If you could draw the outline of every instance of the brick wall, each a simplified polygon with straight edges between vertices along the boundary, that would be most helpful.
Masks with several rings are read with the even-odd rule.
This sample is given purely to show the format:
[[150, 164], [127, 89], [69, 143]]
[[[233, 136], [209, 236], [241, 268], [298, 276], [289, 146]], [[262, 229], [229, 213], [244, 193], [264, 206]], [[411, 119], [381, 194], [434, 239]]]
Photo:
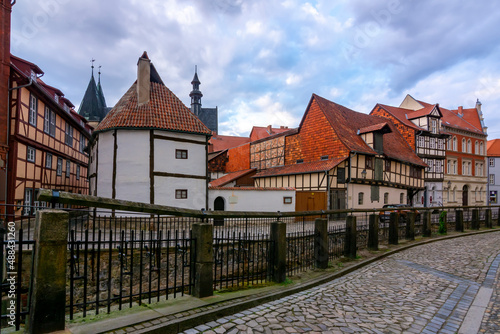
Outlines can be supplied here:
[[394, 124], [400, 133], [404, 138], [413, 150], [416, 150], [415, 130], [409, 127], [400, 121], [391, 114], [379, 106], [375, 106], [377, 107], [371, 112], [371, 115], [379, 116], [390, 119]]
[[[483, 173], [482, 177], [487, 176], [487, 160], [485, 156], [486, 154], [486, 139], [479, 139], [475, 137], [468, 136], [463, 133], [453, 133], [453, 130], [447, 129], [451, 134], [451, 138], [449, 140], [453, 141], [453, 137], [457, 137], [457, 151], [450, 150], [446, 149], [446, 159], [453, 159], [457, 160], [457, 175], [463, 175], [462, 165], [462, 161], [466, 160], [471, 162], [471, 167], [472, 171], [470, 176], [476, 176], [475, 163], [479, 162], [483, 163]], [[472, 153], [463, 152], [462, 145], [462, 139], [465, 139], [467, 146], [467, 142], [470, 138], [471, 144]], [[475, 141], [483, 142], [483, 156], [476, 154], [475, 149]], [[449, 173], [447, 163], [445, 160], [445, 170], [447, 175]]]
[[249, 143], [233, 148], [229, 149], [227, 153], [228, 155], [228, 161], [226, 165], [226, 173], [234, 172], [244, 170], [250, 168], [250, 143]]

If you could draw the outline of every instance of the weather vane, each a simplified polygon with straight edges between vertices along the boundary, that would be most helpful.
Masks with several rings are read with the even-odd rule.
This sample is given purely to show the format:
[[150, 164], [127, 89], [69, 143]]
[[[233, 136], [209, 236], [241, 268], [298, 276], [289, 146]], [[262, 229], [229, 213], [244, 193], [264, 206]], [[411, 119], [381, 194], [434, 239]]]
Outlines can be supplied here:
[[93, 72], [95, 59], [92, 58], [91, 60], [91, 64], [92, 74], [93, 76]]

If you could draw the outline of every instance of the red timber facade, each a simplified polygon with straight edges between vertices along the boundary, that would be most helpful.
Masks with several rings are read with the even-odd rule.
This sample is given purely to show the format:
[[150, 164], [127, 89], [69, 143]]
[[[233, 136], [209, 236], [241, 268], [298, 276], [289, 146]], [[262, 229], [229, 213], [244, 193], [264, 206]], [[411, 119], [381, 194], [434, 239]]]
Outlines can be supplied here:
[[[405, 203], [417, 191], [423, 188], [423, 170], [426, 165], [413, 151], [396, 129], [392, 122], [384, 118], [359, 113], [313, 94], [298, 129], [292, 133], [284, 133], [284, 165], [279, 165], [279, 159], [271, 159], [271, 164], [260, 164], [260, 169], [254, 178], [256, 187], [291, 187], [297, 189], [296, 210], [342, 209], [347, 208], [377, 208], [389, 203]], [[280, 141], [276, 142], [277, 149]]]
[[[4, 204], [7, 197], [7, 190], [6, 186], [7, 182], [8, 139], [8, 108], [9, 88], [10, 66], [10, 39], [11, 17], [11, 0], [0, 0], [0, 84], [0, 204]], [[3, 207], [0, 207], [0, 214], [2, 214]]]
[[44, 83], [40, 78], [44, 73], [37, 65], [12, 55], [10, 61], [11, 72], [10, 81], [9, 107], [10, 111], [9, 124], [9, 148], [7, 202], [17, 206], [11, 210], [17, 215], [30, 215], [35, 213], [21, 205], [40, 206], [45, 205], [36, 201], [38, 189], [43, 188], [84, 194], [88, 194], [88, 154], [84, 151], [90, 138], [91, 129], [87, 124], [86, 120], [77, 114], [72, 103], [66, 99], [61, 91]]

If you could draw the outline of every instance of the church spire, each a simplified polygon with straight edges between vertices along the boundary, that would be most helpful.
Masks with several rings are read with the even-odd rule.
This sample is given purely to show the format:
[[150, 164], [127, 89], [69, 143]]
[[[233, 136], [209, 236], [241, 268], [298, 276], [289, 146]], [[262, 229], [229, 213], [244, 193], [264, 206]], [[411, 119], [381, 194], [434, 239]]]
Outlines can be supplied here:
[[104, 97], [104, 96], [100, 82], [101, 66], [99, 66], [98, 77], [98, 84], [96, 84], [94, 77], [94, 65], [95, 59], [92, 58], [91, 63], [91, 77], [81, 103], [79, 107], [78, 113], [85, 118], [90, 121], [100, 122], [106, 115], [108, 110]]
[[193, 88], [189, 96], [191, 97], [191, 110], [195, 115], [199, 116], [201, 109], [201, 98], [203, 95], [199, 89], [199, 86], [201, 83], [198, 78], [197, 71], [197, 67], [195, 64], [195, 73], [193, 79], [191, 83], [193, 87]]

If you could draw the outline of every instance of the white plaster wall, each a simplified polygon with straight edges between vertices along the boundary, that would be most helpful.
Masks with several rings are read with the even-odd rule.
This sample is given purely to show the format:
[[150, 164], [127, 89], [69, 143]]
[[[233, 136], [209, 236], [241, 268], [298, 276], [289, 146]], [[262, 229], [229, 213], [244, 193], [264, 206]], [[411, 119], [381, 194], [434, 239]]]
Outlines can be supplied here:
[[[348, 193], [348, 202], [349, 200], [348, 209], [375, 209], [383, 207], [384, 203], [384, 193], [388, 193], [388, 204], [400, 204], [400, 194], [403, 193], [403, 204], [406, 204], [407, 189], [389, 187], [379, 186], [379, 201], [371, 201], [371, 185], [351, 184], [350, 183]], [[358, 194], [363, 191], [364, 195], [363, 204], [361, 205], [358, 204]]]
[[[199, 210], [206, 207], [206, 181], [201, 179], [180, 178], [155, 176], [155, 203], [158, 204]], [[175, 189], [188, 189], [188, 199], [175, 199]]]
[[98, 136], [98, 156], [96, 157], [97, 163], [97, 196], [111, 198], [112, 196], [112, 183], [113, 161], [113, 155], [114, 139], [112, 134], [112, 130], [107, 132], [99, 133]]
[[[206, 154], [205, 145], [190, 143], [173, 141], [161, 139], [155, 139], [154, 146], [155, 151], [154, 152], [155, 159], [154, 163], [155, 171], [160, 172], [176, 173], [206, 176]], [[155, 134], [184, 139], [193, 140], [201, 142], [205, 142], [205, 136], [201, 135], [186, 134], [163, 131], [155, 131]], [[188, 159], [175, 159], [175, 153], [176, 149], [188, 150]]]
[[[224, 198], [225, 207], [225, 211], [259, 211], [274, 212], [278, 211], [285, 212], [291, 212], [295, 211], [295, 190], [233, 190], [209, 189], [209, 209], [213, 210], [215, 199], [220, 196]], [[283, 197], [292, 197], [292, 204], [283, 204]]]

